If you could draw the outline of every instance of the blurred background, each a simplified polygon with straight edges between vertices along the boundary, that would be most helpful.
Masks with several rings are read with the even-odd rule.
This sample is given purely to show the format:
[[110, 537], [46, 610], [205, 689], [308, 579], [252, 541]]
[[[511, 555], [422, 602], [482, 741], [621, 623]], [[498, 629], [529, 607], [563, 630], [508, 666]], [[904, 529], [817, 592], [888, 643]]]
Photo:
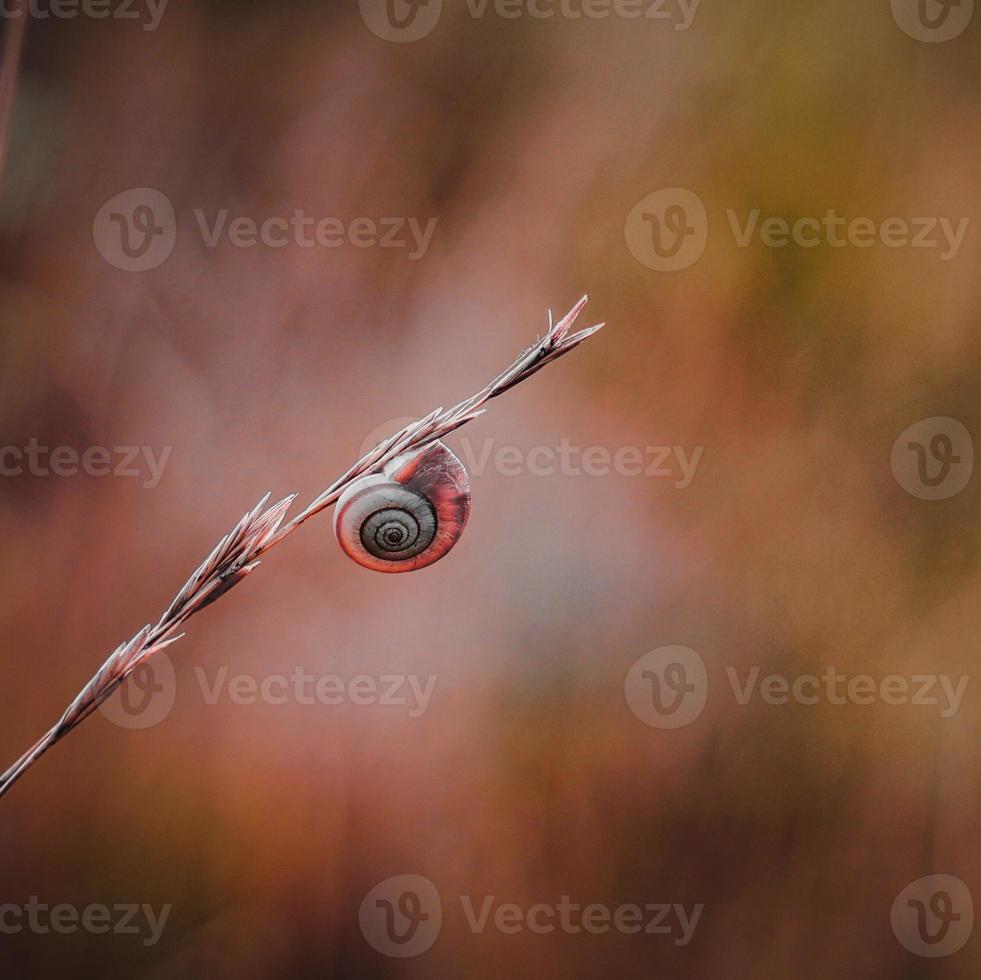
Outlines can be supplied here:
[[[325, 513], [269, 555], [249, 581], [194, 619], [157, 669], [59, 744], [0, 803], [0, 946], [7, 977], [974, 977], [981, 967], [968, 893], [981, 897], [978, 652], [981, 539], [970, 438], [981, 432], [978, 255], [979, 26], [969, 3], [678, 3], [553, 3], [242, 3], [175, 0], [29, 18], [0, 202], [2, 616], [0, 766], [9, 764], [56, 719], [113, 648], [159, 614], [213, 545], [268, 490], [308, 501], [353, 463], [372, 434], [472, 394], [587, 291], [582, 326], [607, 321], [601, 334], [504, 397], [448, 441], [472, 470], [473, 516], [457, 548], [442, 562], [411, 575], [375, 575], [343, 556]], [[787, 698], [779, 684], [832, 671], [844, 677], [837, 694]], [[562, 896], [608, 924], [592, 931], [560, 924]], [[759, 226], [813, 217], [807, 247]], [[821, 223], [830, 210], [865, 223], [840, 245]], [[652, 933], [610, 925], [621, 907], [638, 906]], [[289, 224], [301, 212], [330, 231], [329, 245]], [[904, 890], [938, 873], [957, 879], [911, 900]], [[272, 677], [312, 677], [304, 693]], [[322, 677], [337, 696], [309, 697]], [[946, 242], [939, 217], [964, 234]]]

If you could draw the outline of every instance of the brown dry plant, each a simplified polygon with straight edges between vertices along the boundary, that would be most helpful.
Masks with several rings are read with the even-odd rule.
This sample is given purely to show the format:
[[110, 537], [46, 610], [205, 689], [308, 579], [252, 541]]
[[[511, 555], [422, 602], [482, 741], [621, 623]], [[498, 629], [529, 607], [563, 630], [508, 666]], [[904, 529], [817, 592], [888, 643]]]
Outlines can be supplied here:
[[361, 477], [381, 470], [390, 460], [406, 452], [417, 450], [443, 437], [484, 413], [484, 404], [537, 373], [544, 366], [567, 353], [605, 325], [600, 324], [570, 335], [569, 331], [588, 299], [584, 295], [559, 322], [552, 324], [545, 335], [521, 353], [510, 366], [476, 394], [449, 409], [439, 408], [406, 426], [367, 453], [291, 520], [284, 520], [297, 495], [293, 493], [269, 507], [267, 493], [218, 544], [184, 584], [156, 625], [145, 625], [136, 635], [116, 648], [57, 721], [43, 736], [0, 776], [0, 798], [47, 751], [99, 707], [141, 665], [185, 634], [174, 633], [194, 614], [217, 600], [257, 568], [263, 555], [309, 519], [334, 504], [349, 485]]

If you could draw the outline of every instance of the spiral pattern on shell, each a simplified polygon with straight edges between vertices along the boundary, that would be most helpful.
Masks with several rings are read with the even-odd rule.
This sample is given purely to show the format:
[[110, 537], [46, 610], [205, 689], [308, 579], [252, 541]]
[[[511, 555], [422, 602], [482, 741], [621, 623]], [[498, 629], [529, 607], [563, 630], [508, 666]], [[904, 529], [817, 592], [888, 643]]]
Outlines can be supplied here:
[[424, 567], [442, 558], [458, 540], [469, 516], [471, 495], [468, 475], [460, 460], [441, 442], [437, 441], [417, 451], [405, 454], [391, 461], [382, 472], [361, 478], [349, 487], [338, 500], [334, 516], [334, 530], [342, 549], [354, 560], [365, 567], [382, 572], [404, 572]]

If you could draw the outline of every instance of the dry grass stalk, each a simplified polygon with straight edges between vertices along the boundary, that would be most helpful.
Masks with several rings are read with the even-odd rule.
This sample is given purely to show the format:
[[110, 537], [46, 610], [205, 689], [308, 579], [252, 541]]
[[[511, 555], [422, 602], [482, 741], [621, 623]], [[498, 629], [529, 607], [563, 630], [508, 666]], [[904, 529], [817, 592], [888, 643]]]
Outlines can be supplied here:
[[547, 364], [564, 355], [601, 328], [603, 323], [571, 335], [569, 331], [588, 299], [584, 296], [546, 335], [519, 355], [514, 363], [479, 392], [446, 411], [440, 408], [408, 425], [370, 451], [290, 521], [283, 522], [297, 494], [290, 495], [267, 508], [268, 493], [219, 543], [183, 586], [157, 624], [144, 626], [134, 637], [118, 647], [75, 698], [58, 721], [0, 777], [0, 796], [53, 745], [64, 737], [109, 698], [132, 672], [156, 653], [183, 636], [174, 632], [193, 614], [210, 605], [257, 568], [260, 557], [298, 528], [302, 523], [334, 504], [350, 483], [364, 475], [378, 471], [394, 457], [436, 441], [484, 413], [483, 405], [536, 373]]

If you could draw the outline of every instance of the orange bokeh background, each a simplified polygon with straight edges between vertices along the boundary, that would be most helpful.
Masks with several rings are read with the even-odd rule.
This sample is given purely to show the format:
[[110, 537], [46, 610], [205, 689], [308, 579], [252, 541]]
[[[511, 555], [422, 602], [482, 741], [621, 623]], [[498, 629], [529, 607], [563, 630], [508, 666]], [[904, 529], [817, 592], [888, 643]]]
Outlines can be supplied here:
[[[98, 714], [44, 758], [1, 802], [0, 902], [171, 904], [159, 944], [124, 935], [0, 934], [10, 977], [977, 976], [978, 940], [934, 965], [905, 951], [889, 927], [892, 900], [911, 880], [937, 871], [981, 889], [978, 855], [981, 711], [973, 679], [953, 718], [929, 706], [737, 703], [726, 672], [972, 675], [977, 659], [980, 569], [977, 476], [956, 497], [931, 503], [905, 493], [889, 468], [895, 438], [922, 417], [954, 417], [979, 437], [977, 23], [948, 44], [922, 44], [899, 30], [887, 4], [703, 3], [686, 31], [659, 20], [481, 17], [447, 3], [435, 31], [415, 43], [390, 43], [367, 30], [356, 5], [172, 3], [153, 32], [119, 19], [31, 22], [0, 206], [3, 446], [170, 447], [162, 477], [2, 477], [0, 749], [10, 762], [52, 723], [113, 647], [159, 613], [218, 538], [267, 491], [310, 499], [350, 465], [376, 425], [453, 403], [480, 387], [585, 291], [604, 332], [501, 399], [449, 443], [492, 460], [473, 474], [473, 518], [446, 560], [410, 576], [370, 574], [341, 554], [324, 514], [274, 551], [248, 581], [196, 618], [172, 649], [176, 702], [159, 725], [127, 731]], [[725, 215], [759, 208], [765, 215], [938, 216], [972, 219], [959, 254], [947, 261], [929, 249], [737, 246]], [[537, 902], [704, 904], [692, 942], [661, 935], [470, 932], [459, 896], [489, 896], [526, 907]], [[194, 213], [231, 216], [435, 217], [431, 245], [415, 260], [406, 249], [207, 246]], [[299, 667], [315, 676], [435, 675], [433, 698], [417, 718], [399, 706], [206, 702], [199, 677], [287, 674]], [[424, 956], [392, 960], [374, 950], [359, 930], [359, 902], [379, 880], [406, 872], [428, 877], [443, 896], [443, 932]], [[705, 661], [710, 691], [704, 714], [683, 729], [657, 730], [635, 717], [624, 699], [625, 676], [639, 656], [670, 643], [692, 648]], [[92, 220], [107, 200], [134, 186], [159, 189], [176, 209], [176, 247], [160, 267], [136, 274], [112, 267], [93, 245]], [[695, 190], [709, 214], [708, 247], [690, 269], [657, 273], [630, 254], [623, 222], [640, 198], [667, 186]], [[501, 447], [558, 447], [565, 439], [577, 447], [702, 447], [691, 483], [666, 475], [511, 472], [492, 462]]]

